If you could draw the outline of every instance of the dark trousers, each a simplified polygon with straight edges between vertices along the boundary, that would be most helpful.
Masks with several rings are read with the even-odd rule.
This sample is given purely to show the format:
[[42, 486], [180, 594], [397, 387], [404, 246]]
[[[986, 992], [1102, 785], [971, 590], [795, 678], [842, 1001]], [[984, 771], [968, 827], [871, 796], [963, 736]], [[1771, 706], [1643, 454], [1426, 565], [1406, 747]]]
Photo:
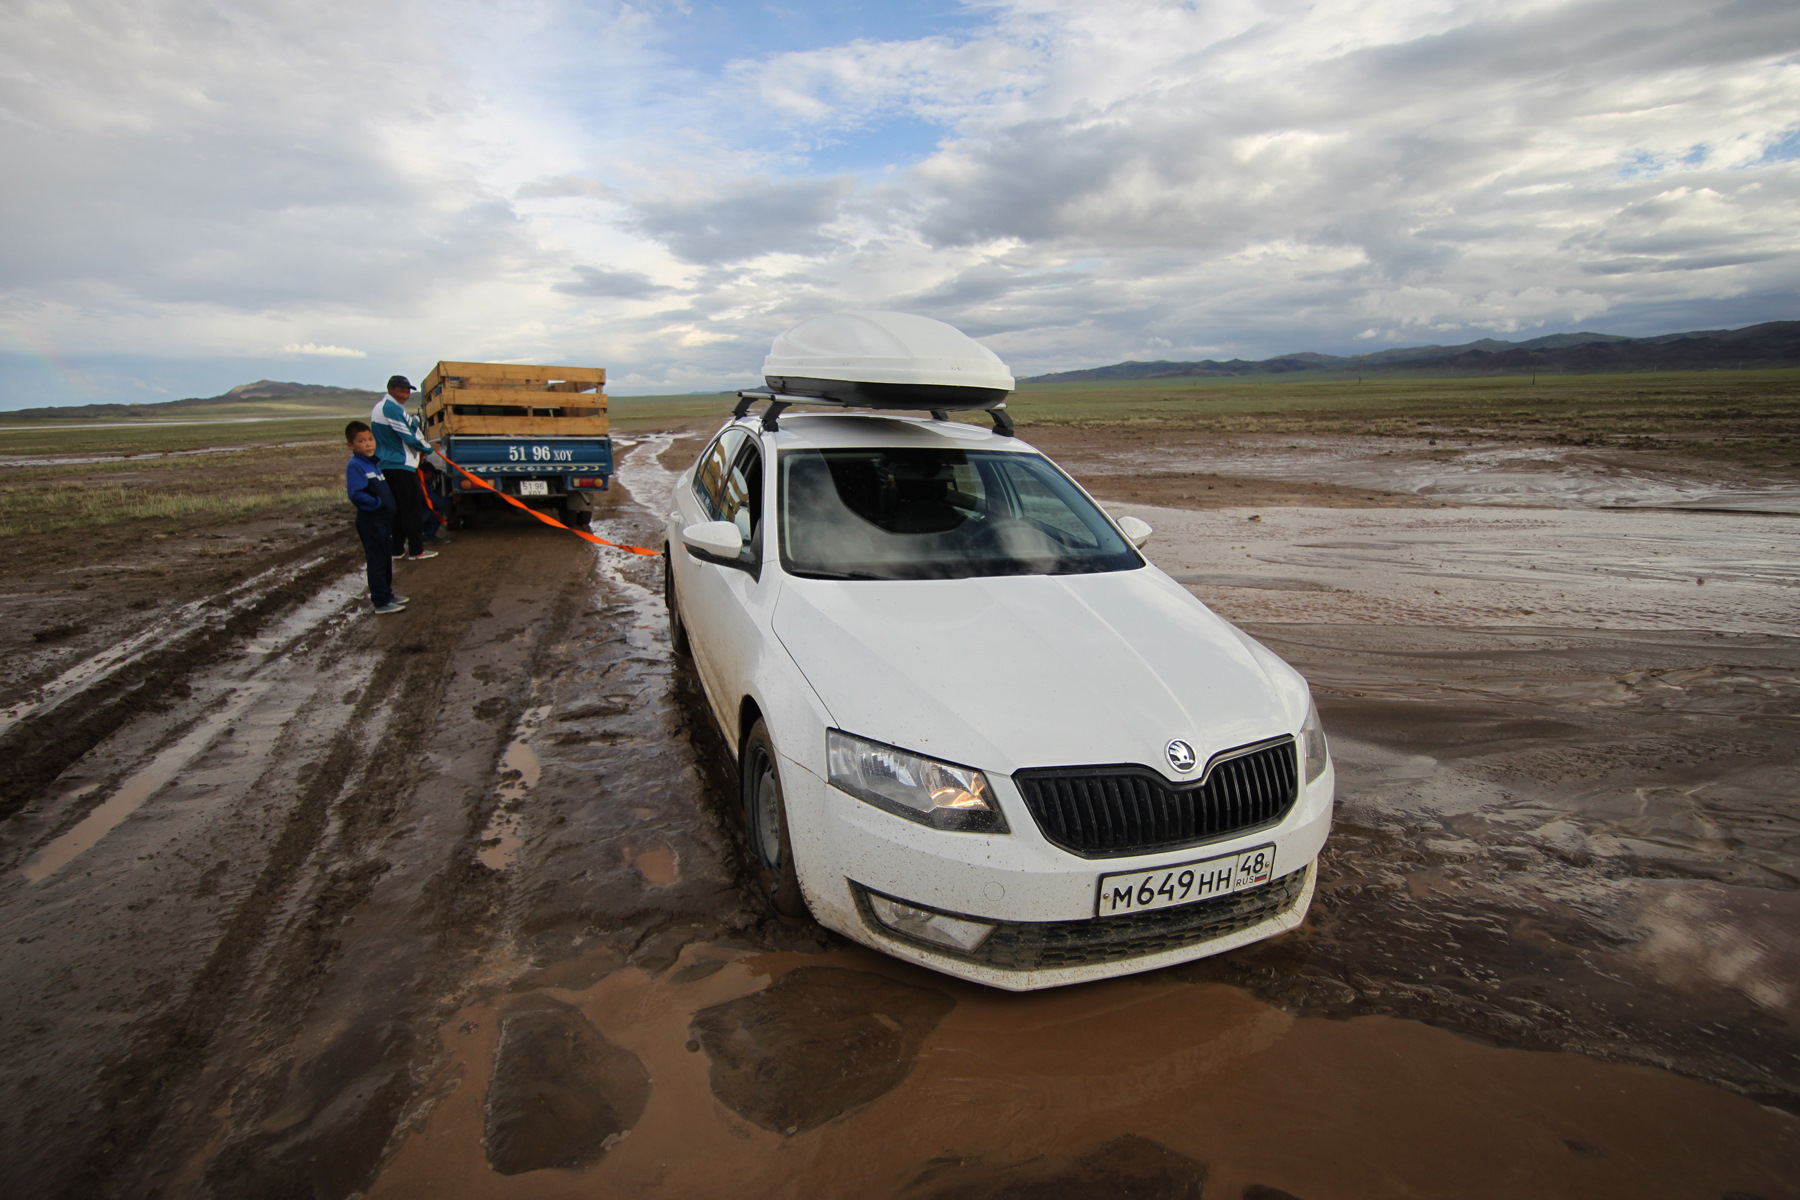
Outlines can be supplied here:
[[393, 600], [392, 575], [393, 524], [384, 514], [359, 511], [356, 517], [356, 529], [365, 551], [368, 583], [372, 602], [378, 607]]
[[395, 498], [397, 513], [393, 523], [391, 555], [397, 556], [403, 553], [417, 554], [422, 551], [422, 513], [424, 502], [420, 491], [418, 472], [391, 467], [383, 468], [383, 474]]
[[[433, 493], [427, 485], [424, 490], [425, 507], [422, 512], [422, 537], [427, 544], [435, 540], [438, 533], [449, 522], [451, 501], [448, 497]], [[420, 477], [423, 486], [424, 480], [422, 473]]]

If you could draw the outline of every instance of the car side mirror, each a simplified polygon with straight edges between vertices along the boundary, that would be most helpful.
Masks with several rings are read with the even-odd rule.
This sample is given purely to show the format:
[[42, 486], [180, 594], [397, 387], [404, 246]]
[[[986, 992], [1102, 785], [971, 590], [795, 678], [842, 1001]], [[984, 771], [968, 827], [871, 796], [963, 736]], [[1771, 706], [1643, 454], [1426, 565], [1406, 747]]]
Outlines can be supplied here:
[[1118, 517], [1119, 529], [1135, 547], [1141, 549], [1153, 534], [1153, 528], [1142, 520], [1132, 516]]
[[708, 521], [684, 528], [681, 535], [684, 546], [697, 557], [724, 565], [738, 566], [745, 540], [735, 523], [727, 521]]

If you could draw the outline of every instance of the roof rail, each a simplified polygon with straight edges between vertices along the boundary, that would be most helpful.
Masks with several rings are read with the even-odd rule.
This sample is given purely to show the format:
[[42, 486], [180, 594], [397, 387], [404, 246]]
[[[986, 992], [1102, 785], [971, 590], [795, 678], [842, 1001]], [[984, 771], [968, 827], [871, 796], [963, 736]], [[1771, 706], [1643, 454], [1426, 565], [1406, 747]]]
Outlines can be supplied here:
[[[761, 417], [761, 427], [766, 431], [778, 431], [780, 414], [795, 404], [818, 405], [832, 405], [838, 407], [862, 407], [815, 396], [806, 396], [783, 393], [766, 387], [739, 390], [732, 414], [734, 420], [742, 419], [748, 414], [752, 405], [758, 401], [768, 401]], [[995, 434], [1007, 437], [1016, 437], [1016, 428], [1003, 402], [983, 410], [992, 418]], [[924, 409], [934, 420], [945, 421], [949, 419], [948, 410], [937, 408]], [[884, 406], [875, 411], [886, 412], [897, 411], [896, 407]]]

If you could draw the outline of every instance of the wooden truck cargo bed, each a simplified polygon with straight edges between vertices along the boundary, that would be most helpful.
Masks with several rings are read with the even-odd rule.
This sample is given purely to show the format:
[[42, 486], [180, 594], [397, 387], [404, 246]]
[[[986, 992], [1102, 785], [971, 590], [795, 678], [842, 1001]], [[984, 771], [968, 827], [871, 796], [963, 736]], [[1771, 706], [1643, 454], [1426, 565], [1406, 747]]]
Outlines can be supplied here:
[[440, 361], [423, 382], [425, 435], [432, 440], [446, 436], [595, 437], [609, 434], [604, 368]]

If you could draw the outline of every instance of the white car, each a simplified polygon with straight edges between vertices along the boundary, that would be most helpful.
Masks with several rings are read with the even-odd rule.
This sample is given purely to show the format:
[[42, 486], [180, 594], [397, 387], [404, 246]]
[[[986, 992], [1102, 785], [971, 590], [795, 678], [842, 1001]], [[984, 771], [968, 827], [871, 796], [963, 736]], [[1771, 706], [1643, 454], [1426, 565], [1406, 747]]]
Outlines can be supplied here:
[[1292, 929], [1306, 914], [1333, 807], [1334, 771], [1306, 682], [1282, 660], [1214, 613], [1140, 554], [1149, 526], [1109, 516], [1057, 466], [1018, 438], [949, 420], [851, 414], [788, 415], [773, 429], [749, 415], [728, 423], [678, 482], [667, 526], [665, 588], [674, 646], [691, 654], [713, 712], [740, 765], [747, 838], [762, 889], [779, 914], [805, 915], [857, 942], [941, 972], [1005, 989], [1026, 990], [1137, 972], [1218, 953]]

